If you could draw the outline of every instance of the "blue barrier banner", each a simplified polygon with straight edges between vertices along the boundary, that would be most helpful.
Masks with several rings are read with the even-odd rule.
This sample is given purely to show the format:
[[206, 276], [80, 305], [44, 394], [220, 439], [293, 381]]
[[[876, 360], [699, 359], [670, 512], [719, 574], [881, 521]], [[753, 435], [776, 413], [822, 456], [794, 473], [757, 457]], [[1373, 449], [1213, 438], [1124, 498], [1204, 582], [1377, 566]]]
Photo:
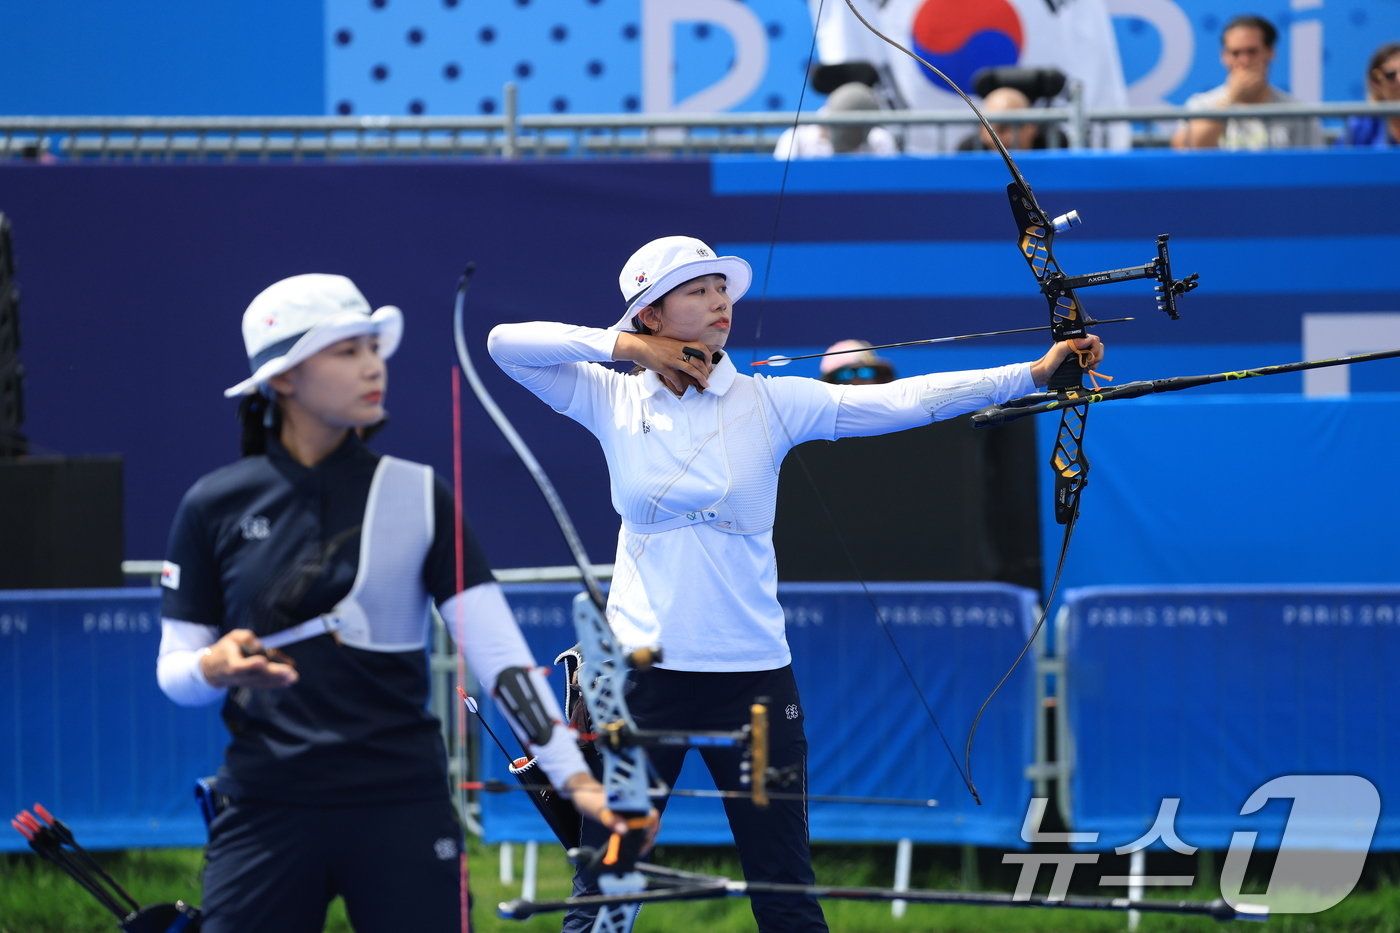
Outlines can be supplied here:
[[1061, 756], [1072, 768], [1063, 808], [1073, 831], [1099, 833], [1090, 850], [1130, 845], [1148, 833], [1166, 798], [1180, 800], [1173, 826], [1181, 842], [1202, 848], [1228, 848], [1235, 832], [1256, 832], [1258, 848], [1277, 848], [1293, 808], [1281, 797], [1246, 815], [1241, 812], [1253, 792], [1275, 778], [1293, 775], [1358, 775], [1378, 789], [1382, 808], [1373, 840], [1368, 827], [1321, 821], [1290, 827], [1291, 837], [1317, 849], [1400, 849], [1400, 813], [1390, 804], [1400, 793], [1400, 748], [1392, 718], [1400, 702], [1400, 687], [1392, 674], [1400, 662], [1400, 586], [1085, 587], [1067, 592], [1057, 635], [1066, 668], [1060, 698], [1068, 734], [1061, 736]]
[[[810, 806], [811, 838], [822, 841], [891, 841], [903, 838], [932, 843], [964, 843], [1024, 848], [1018, 837], [1032, 788], [1023, 773], [1033, 759], [1035, 697], [1032, 664], [1024, 662], [990, 705], [977, 731], [972, 768], [984, 805], [975, 805], [874, 616], [877, 607], [960, 761], [966, 733], [979, 705], [1019, 652], [1037, 615], [1036, 597], [1032, 590], [1004, 584], [880, 583], [863, 588], [849, 583], [804, 583], [779, 587], [806, 717], [810, 793], [938, 800], [936, 808], [815, 803]], [[546, 663], [575, 641], [569, 607], [578, 587], [571, 584], [507, 585], [507, 595], [538, 661]], [[676, 797], [663, 818], [662, 841], [677, 844], [725, 844], [732, 839], [719, 800]], [[486, 841], [554, 841], [548, 830], [523, 794], [483, 795], [482, 818]], [[692, 753], [676, 785], [681, 788], [714, 789], [698, 754]], [[514, 783], [498, 748], [481, 749], [482, 776]], [[482, 704], [497, 735], [509, 736], [493, 705]]]
[[[203, 845], [207, 836], [193, 797], [194, 781], [218, 769], [226, 736], [214, 708], [181, 708], [165, 697], [156, 683], [155, 666], [160, 637], [159, 593], [155, 588], [70, 591], [0, 591], [0, 729], [0, 803], [10, 815], [40, 802], [68, 826], [87, 849]], [[26, 841], [16, 832], [0, 833], [0, 851], [27, 850]]]
[[[1085, 449], [1093, 465], [1072, 552], [1063, 574], [1062, 589], [1104, 584], [1150, 586], [1288, 586], [1301, 581], [1310, 586], [1400, 584], [1400, 571], [1384, 534], [1371, 524], [1400, 514], [1400, 485], [1394, 481], [1394, 464], [1400, 461], [1400, 431], [1395, 431], [1400, 394], [1375, 392], [1339, 397], [1302, 398], [1295, 395], [1236, 395], [1210, 389], [1093, 406]], [[1042, 494], [1042, 552], [1051, 556], [1059, 548], [1062, 528], [1054, 523], [1052, 497]], [[1382, 368], [1400, 374], [1400, 360], [1350, 368], [1353, 382], [1379, 375]], [[1047, 419], [1038, 425], [1042, 462], [1049, 460], [1056, 422]], [[1126, 369], [1118, 372], [1152, 379], [1169, 373]], [[1237, 358], [1238, 364], [1260, 365], [1263, 359]], [[1047, 577], [1054, 563], [1046, 556]], [[1094, 549], [1091, 542], [1112, 542]]]
[[[1015, 845], [1030, 791], [1023, 771], [1033, 758], [1033, 672], [1024, 664], [989, 708], [978, 731], [973, 771], [986, 805], [973, 804], [874, 617], [876, 605], [957, 752], [978, 705], [1020, 649], [1037, 611], [1031, 590], [1000, 584], [877, 584], [866, 591], [850, 584], [806, 584], [784, 587], [782, 595], [808, 723], [812, 792], [939, 800], [934, 808], [814, 805], [811, 814], [812, 836], [824, 840], [896, 840]], [[154, 681], [160, 634], [158, 590], [146, 589], [0, 592], [0, 674], [5, 702], [0, 708], [0, 801], [13, 813], [39, 802], [68, 824], [89, 849], [202, 845], [207, 837], [192, 796], [194, 781], [217, 770], [227, 738], [214, 707], [182, 708], [167, 700]], [[574, 641], [569, 607], [577, 588], [569, 584], [508, 585], [509, 599], [539, 661], [546, 663]], [[729, 838], [718, 800], [677, 800], [667, 813], [665, 839], [674, 843], [722, 843]], [[489, 840], [550, 839], [543, 823], [522, 795], [485, 795], [482, 814]], [[497, 748], [472, 749], [482, 759], [482, 776], [513, 781]], [[678, 786], [713, 788], [697, 756], [692, 756]], [[493, 729], [508, 742], [510, 733], [490, 702], [482, 703]], [[0, 851], [22, 851], [26, 844], [18, 833], [0, 834]]]

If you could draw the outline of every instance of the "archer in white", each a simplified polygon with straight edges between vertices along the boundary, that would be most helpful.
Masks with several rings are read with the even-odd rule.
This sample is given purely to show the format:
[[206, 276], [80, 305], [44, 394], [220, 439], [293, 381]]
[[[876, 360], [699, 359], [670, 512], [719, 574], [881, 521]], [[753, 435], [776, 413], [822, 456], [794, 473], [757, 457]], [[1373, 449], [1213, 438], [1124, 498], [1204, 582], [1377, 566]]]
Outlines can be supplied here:
[[[608, 464], [613, 504], [622, 520], [606, 615], [624, 650], [660, 644], [665, 659], [649, 671], [632, 672], [627, 700], [639, 729], [732, 730], [746, 724], [754, 697], [767, 697], [771, 715], [771, 764], [794, 777], [789, 789], [806, 792], [806, 744], [802, 711], [777, 594], [777, 569], [772, 537], [780, 465], [789, 449], [808, 440], [873, 435], [912, 428], [1024, 395], [1043, 385], [1071, 350], [1067, 343], [1056, 344], [1040, 360], [989, 369], [913, 376], [881, 385], [835, 386], [810, 377], [741, 375], [726, 352], [737, 303], [752, 282], [751, 266], [738, 256], [718, 256], [698, 238], [671, 235], [646, 244], [628, 259], [618, 280], [627, 308], [610, 328], [543, 322], [498, 325], [489, 335], [489, 353], [506, 372], [557, 411], [587, 427], [599, 440]], [[742, 798], [724, 803], [747, 880], [813, 884], [805, 801], [775, 801], [763, 809]], [[755, 896], [751, 903], [761, 932], [826, 930], [817, 898]], [[741, 750], [705, 748], [700, 751], [718, 789], [739, 791]], [[649, 754], [661, 781], [675, 783], [686, 749], [655, 749]], [[1097, 335], [1077, 342], [1089, 367], [1103, 358], [1103, 347]], [[592, 917], [577, 909], [566, 917], [564, 930], [585, 931]], [[585, 825], [584, 845], [602, 845], [602, 829]], [[630, 375], [596, 362], [632, 361], [638, 368]], [[585, 879], [575, 878], [575, 893], [593, 893]]]

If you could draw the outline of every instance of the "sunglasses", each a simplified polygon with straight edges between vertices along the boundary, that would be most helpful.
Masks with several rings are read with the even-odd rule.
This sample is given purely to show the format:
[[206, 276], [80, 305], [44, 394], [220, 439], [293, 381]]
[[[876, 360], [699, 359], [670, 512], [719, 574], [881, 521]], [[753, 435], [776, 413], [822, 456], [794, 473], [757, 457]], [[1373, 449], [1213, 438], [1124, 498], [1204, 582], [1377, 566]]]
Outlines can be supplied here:
[[843, 367], [832, 371], [825, 377], [826, 381], [834, 383], [846, 383], [858, 379], [873, 379], [886, 373], [886, 367], [864, 365], [866, 366], [853, 366]]

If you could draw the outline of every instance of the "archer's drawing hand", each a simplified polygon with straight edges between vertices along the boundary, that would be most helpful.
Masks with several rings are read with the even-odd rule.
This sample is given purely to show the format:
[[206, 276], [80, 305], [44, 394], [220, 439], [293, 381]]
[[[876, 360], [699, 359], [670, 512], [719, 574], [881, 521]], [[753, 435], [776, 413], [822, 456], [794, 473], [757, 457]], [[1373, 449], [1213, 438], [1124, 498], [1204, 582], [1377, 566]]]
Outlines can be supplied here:
[[235, 629], [213, 644], [200, 659], [201, 670], [207, 682], [215, 687], [284, 688], [296, 683], [299, 677], [293, 661], [280, 652], [265, 650], [253, 632], [246, 629]]
[[656, 373], [677, 395], [682, 394], [687, 386], [695, 386], [700, 393], [708, 386], [708, 376], [713, 368], [711, 348], [694, 341], [686, 342], [667, 337], [623, 332], [619, 336], [613, 352], [613, 359], [630, 361]]

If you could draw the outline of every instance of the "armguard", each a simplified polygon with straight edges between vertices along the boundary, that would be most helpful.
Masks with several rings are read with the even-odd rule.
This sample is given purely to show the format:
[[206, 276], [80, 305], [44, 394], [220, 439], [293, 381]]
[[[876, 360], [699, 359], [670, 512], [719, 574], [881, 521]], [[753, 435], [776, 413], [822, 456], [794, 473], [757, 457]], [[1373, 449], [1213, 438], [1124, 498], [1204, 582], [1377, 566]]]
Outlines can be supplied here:
[[541, 698], [542, 678], [537, 669], [516, 666], [503, 669], [498, 676], [495, 688], [495, 696], [502, 710], [506, 715], [518, 737], [530, 747], [541, 746], [548, 743], [553, 734], [556, 722], [550, 715]]

